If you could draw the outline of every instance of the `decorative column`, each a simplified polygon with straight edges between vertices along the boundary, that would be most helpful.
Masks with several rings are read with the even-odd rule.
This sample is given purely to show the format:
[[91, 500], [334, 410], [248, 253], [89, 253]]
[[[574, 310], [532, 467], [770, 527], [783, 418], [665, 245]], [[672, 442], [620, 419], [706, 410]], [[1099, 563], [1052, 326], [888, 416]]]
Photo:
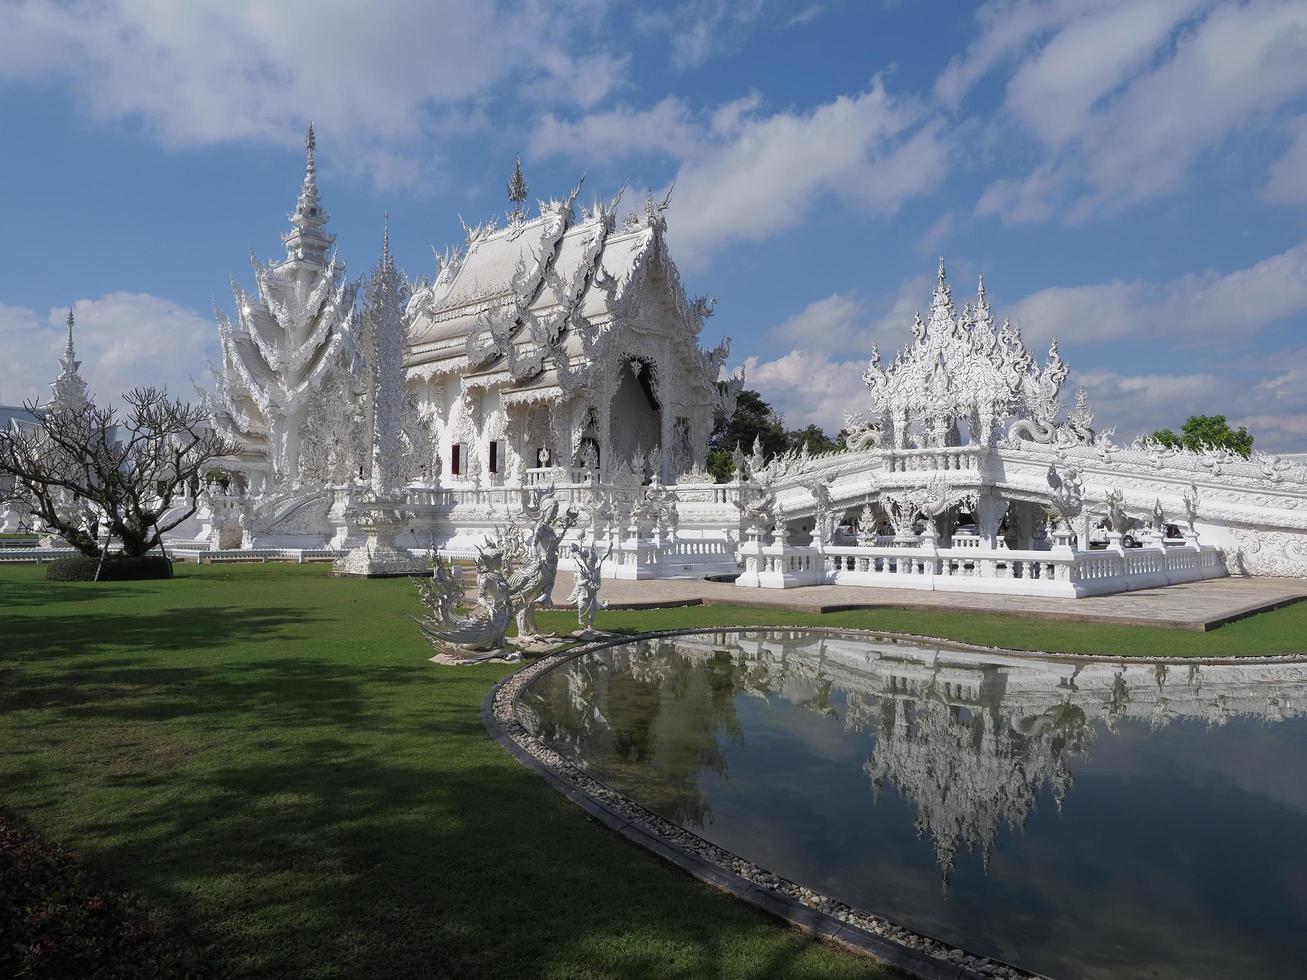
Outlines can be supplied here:
[[365, 541], [336, 562], [334, 573], [341, 576], [379, 577], [415, 574], [423, 569], [423, 563], [395, 544], [395, 538], [405, 525], [404, 494], [399, 475], [401, 436], [401, 417], [404, 395], [403, 355], [405, 331], [402, 317], [408, 291], [397, 271], [390, 250], [387, 216], [382, 256], [368, 286], [365, 311], [374, 347], [372, 361], [372, 460], [369, 498], [347, 513], [347, 522], [367, 537]]

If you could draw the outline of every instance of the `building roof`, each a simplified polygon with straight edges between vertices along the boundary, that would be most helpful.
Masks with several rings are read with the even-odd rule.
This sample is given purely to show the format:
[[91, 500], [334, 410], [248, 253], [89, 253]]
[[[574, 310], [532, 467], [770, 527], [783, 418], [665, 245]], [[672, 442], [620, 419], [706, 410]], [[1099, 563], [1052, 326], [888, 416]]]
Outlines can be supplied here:
[[594, 352], [600, 338], [622, 306], [629, 286], [640, 279], [652, 259], [659, 259], [684, 336], [715, 379], [717, 367], [707, 364], [712, 355], [699, 351], [697, 337], [710, 307], [704, 302], [687, 303], [664, 243], [663, 205], [648, 201], [642, 213], [631, 214], [619, 225], [615, 218], [616, 200], [584, 210], [579, 222], [573, 214], [574, 193], [568, 200], [541, 203], [538, 216], [528, 221], [515, 211], [504, 228], [493, 222], [467, 230], [466, 253], [446, 253], [436, 281], [416, 290], [406, 314], [409, 325], [407, 365], [411, 373], [430, 376], [459, 373], [476, 385], [507, 381], [511, 389], [536, 392], [555, 387]]
[[37, 420], [37, 414], [22, 406], [12, 406], [0, 405], [0, 431], [7, 430], [14, 424], [25, 425], [34, 425]]

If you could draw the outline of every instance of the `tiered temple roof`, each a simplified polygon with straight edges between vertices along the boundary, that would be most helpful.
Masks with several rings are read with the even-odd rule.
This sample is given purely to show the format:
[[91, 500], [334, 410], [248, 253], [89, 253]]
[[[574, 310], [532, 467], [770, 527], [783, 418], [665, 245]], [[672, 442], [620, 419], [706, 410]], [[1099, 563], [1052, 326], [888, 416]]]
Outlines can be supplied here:
[[516, 210], [503, 228], [492, 222], [468, 230], [464, 252], [446, 252], [435, 282], [418, 290], [409, 306], [409, 372], [420, 376], [465, 375], [474, 386], [506, 383], [508, 394], [568, 389], [578, 369], [594, 359], [611, 324], [621, 313], [635, 314], [634, 287], [652, 276], [664, 284], [661, 299], [687, 348], [685, 353], [708, 386], [715, 380], [727, 347], [711, 352], [701, 350], [696, 341], [711, 307], [705, 300], [687, 301], [664, 240], [666, 204], [647, 203], [642, 213], [631, 214], [620, 226], [614, 217], [618, 200], [585, 209], [579, 222], [574, 215], [575, 190], [568, 200], [541, 202], [537, 217], [527, 220]]

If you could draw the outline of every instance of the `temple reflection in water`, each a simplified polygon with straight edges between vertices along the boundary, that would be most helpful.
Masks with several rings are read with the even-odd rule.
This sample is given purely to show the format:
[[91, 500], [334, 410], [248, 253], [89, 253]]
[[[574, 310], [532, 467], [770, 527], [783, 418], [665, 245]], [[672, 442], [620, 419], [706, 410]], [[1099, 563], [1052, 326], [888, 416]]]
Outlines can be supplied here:
[[851, 634], [775, 631], [705, 633], [633, 643], [565, 664], [532, 686], [520, 703], [522, 722], [560, 751], [618, 785], [638, 774], [642, 802], [671, 819], [698, 828], [712, 819], [698, 782], [705, 771], [729, 779], [723, 743], [742, 739], [738, 695], [785, 702], [839, 720], [846, 730], [868, 733], [874, 741], [864, 767], [877, 800], [890, 789], [914, 807], [916, 833], [930, 838], [946, 884], [960, 848], [974, 849], [987, 866], [1000, 826], [1020, 830], [1046, 790], [1059, 810], [1073, 788], [1075, 764], [1088, 760], [1099, 738], [1111, 737], [1124, 722], [1158, 729], [1184, 719], [1218, 727], [1238, 717], [1271, 722], [1307, 715], [1307, 665], [1300, 663], [1169, 665], [1138, 661], [1087, 663], [976, 653]]

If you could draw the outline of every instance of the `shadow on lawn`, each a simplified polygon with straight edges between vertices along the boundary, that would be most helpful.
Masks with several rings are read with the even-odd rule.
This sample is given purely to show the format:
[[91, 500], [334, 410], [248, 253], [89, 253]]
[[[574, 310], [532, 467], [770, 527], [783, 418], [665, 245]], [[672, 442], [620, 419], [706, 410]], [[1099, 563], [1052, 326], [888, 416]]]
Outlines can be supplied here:
[[[0, 709], [37, 708], [32, 743], [13, 746], [9, 771], [32, 804], [77, 805], [81, 793], [97, 802], [82, 820], [81, 846], [109, 875], [177, 915], [213, 958], [240, 976], [626, 976], [809, 975], [814, 944], [660, 866], [655, 859], [595, 825], [507, 756], [483, 731], [477, 709], [488, 683], [500, 674], [483, 668], [437, 672], [423, 662], [361, 665], [269, 650], [235, 664], [135, 665], [122, 656], [100, 661], [85, 655], [105, 626], [73, 616], [50, 631], [39, 666], [0, 697]], [[112, 617], [113, 643], [126, 647], [162, 636], [178, 649], [218, 643], [208, 631], [219, 616], [224, 644], [245, 635], [268, 637], [299, 618], [271, 609], [203, 610], [205, 623], [188, 624], [174, 614]], [[874, 975], [872, 965], [841, 960], [847, 975]]]

